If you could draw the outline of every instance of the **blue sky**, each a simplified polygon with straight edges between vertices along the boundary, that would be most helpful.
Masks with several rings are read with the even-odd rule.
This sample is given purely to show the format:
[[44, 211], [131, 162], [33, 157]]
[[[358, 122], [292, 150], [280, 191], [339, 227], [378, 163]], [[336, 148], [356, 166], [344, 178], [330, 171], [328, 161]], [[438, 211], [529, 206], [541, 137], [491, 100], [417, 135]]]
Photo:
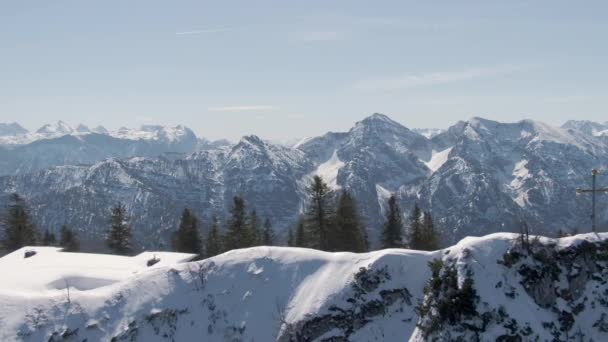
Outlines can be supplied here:
[[69, 123], [102, 124], [110, 128], [148, 124], [187, 124], [203, 137], [235, 139], [250, 132], [271, 139], [283, 140], [349, 128], [354, 122], [374, 112], [385, 113], [409, 127], [443, 127], [475, 115], [508, 122], [528, 118], [559, 124], [572, 118], [608, 121], [608, 20], [608, 1], [252, 1], [106, 0], [102, 1], [26, 0], [0, 2], [0, 122], [17, 121], [31, 129], [61, 119]]

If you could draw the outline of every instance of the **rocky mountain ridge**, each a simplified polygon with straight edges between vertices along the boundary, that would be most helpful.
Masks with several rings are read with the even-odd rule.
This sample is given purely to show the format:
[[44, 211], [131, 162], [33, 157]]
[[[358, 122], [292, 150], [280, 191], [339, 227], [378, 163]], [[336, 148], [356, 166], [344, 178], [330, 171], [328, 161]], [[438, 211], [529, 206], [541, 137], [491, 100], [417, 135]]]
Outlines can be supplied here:
[[[589, 186], [591, 168], [606, 170], [608, 166], [608, 140], [580, 130], [559, 128], [529, 120], [512, 123], [504, 123], [478, 118], [462, 121], [430, 139], [380, 114], [375, 114], [355, 124], [348, 132], [329, 133], [320, 137], [305, 140], [293, 148], [277, 145], [250, 135], [233, 144], [209, 144], [202, 146], [196, 136], [158, 145], [152, 140], [120, 139], [101, 134], [69, 135], [37, 142], [9, 150], [0, 150], [0, 168], [12, 176], [0, 177], [0, 201], [12, 192], [19, 192], [27, 198], [36, 220], [43, 229], [57, 230], [62, 224], [69, 224], [77, 230], [83, 239], [99, 239], [106, 229], [108, 208], [120, 201], [126, 204], [132, 216], [135, 232], [142, 247], [160, 247], [170, 230], [174, 229], [179, 212], [187, 206], [206, 221], [214, 214], [224, 219], [233, 195], [242, 195], [253, 209], [272, 220], [279, 236], [284, 238], [289, 227], [295, 222], [306, 200], [304, 189], [312, 175], [319, 174], [337, 191], [347, 189], [358, 199], [361, 214], [365, 219], [373, 245], [377, 244], [386, 201], [392, 193], [398, 197], [406, 214], [416, 201], [425, 209], [431, 210], [446, 245], [468, 235], [481, 235], [496, 231], [519, 231], [524, 220], [534, 232], [555, 236], [560, 231], [587, 231], [589, 226], [590, 198], [575, 195], [575, 188]], [[598, 218], [604, 230], [608, 224], [608, 213], [601, 211]], [[163, 129], [151, 127], [148, 131], [163, 133]]]

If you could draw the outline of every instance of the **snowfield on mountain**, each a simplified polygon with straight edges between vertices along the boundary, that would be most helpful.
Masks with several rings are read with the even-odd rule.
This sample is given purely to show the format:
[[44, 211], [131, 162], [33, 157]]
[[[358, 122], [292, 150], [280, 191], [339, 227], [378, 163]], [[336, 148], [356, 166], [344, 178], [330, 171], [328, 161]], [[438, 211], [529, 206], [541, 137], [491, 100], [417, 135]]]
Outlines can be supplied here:
[[[373, 247], [378, 245], [387, 197], [395, 193], [404, 211], [410, 211], [416, 201], [424, 209], [432, 212], [444, 244], [452, 244], [467, 235], [482, 235], [498, 231], [518, 232], [523, 219], [535, 234], [555, 235], [558, 230], [586, 232], [589, 226], [588, 214], [591, 210], [591, 196], [575, 196], [576, 188], [590, 186], [592, 168], [608, 170], [608, 138], [595, 135], [586, 122], [570, 122], [561, 128], [530, 120], [513, 123], [503, 123], [477, 118], [459, 122], [429, 139], [381, 114], [374, 114], [357, 123], [347, 132], [330, 133], [303, 141], [294, 148], [271, 143], [256, 136], [245, 136], [236, 143], [208, 142], [184, 127], [145, 126], [135, 132], [120, 129], [117, 136], [93, 133], [73, 133], [20, 146], [0, 150], [0, 184], [0, 205], [6, 203], [7, 194], [17, 192], [27, 199], [33, 218], [40, 228], [54, 231], [67, 221], [76, 230], [85, 244], [100, 238], [106, 228], [108, 209], [118, 201], [125, 203], [130, 216], [138, 218], [132, 223], [139, 247], [159, 249], [168, 237], [167, 232], [175, 228], [180, 211], [187, 206], [207, 224], [213, 215], [224, 218], [236, 194], [242, 196], [250, 208], [271, 220], [280, 239], [285, 241], [288, 229], [294, 225], [307, 199], [305, 189], [313, 175], [320, 175], [335, 190], [348, 190], [356, 199]], [[608, 226], [608, 212], [602, 210], [597, 216], [602, 231]], [[62, 124], [46, 130], [55, 132], [77, 131]], [[599, 205], [605, 204], [606, 196], [599, 196]], [[598, 186], [606, 186], [601, 178]], [[6, 131], [19, 129], [14, 125]]]
[[[534, 238], [525, 239], [515, 234], [500, 233], [481, 237], [468, 237], [452, 247], [433, 252], [393, 249], [360, 254], [323, 252], [300, 248], [260, 247], [232, 251], [216, 257], [198, 262], [178, 263], [180, 258], [161, 264], [168, 255], [158, 255], [161, 263], [148, 267], [141, 265], [129, 272], [116, 275], [115, 281], [79, 289], [63, 279], [105, 279], [112, 273], [103, 260], [120, 257], [88, 255], [84, 262], [67, 262], [65, 258], [79, 258], [80, 254], [58, 252], [51, 248], [32, 247], [22, 249], [0, 259], [0, 306], [0, 339], [4, 341], [192, 341], [442, 341], [534, 341], [602, 341], [608, 338], [608, 234], [585, 234], [560, 239]], [[62, 260], [64, 265], [59, 272], [52, 267]], [[24, 251], [37, 251], [25, 259]], [[118, 273], [129, 267], [116, 265]], [[68, 264], [80, 265], [70, 270]], [[28, 271], [27, 284], [23, 282]]]

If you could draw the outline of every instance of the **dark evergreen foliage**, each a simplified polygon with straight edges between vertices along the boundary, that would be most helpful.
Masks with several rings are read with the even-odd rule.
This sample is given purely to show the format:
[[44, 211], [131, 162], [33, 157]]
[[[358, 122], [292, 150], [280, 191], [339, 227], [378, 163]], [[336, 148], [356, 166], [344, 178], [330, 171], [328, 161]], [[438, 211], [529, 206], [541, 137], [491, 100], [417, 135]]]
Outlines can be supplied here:
[[2, 222], [4, 235], [2, 241], [2, 246], [6, 251], [11, 252], [25, 246], [37, 245], [40, 240], [40, 235], [35, 225], [32, 221], [27, 211], [26, 204], [23, 198], [19, 195], [17, 193], [10, 195], [8, 208]]
[[424, 240], [422, 223], [422, 212], [420, 208], [416, 202], [409, 217], [408, 238], [408, 248], [413, 249], [419, 250], [423, 249], [424, 244]]
[[57, 242], [57, 240], [55, 234], [47, 229], [44, 234], [43, 236], [42, 243], [43, 246], [55, 246]]
[[266, 246], [270, 246], [274, 245], [274, 240], [275, 238], [271, 222], [269, 218], [266, 218], [264, 225], [262, 237], [262, 244]]
[[388, 201], [388, 209], [386, 215], [386, 221], [383, 228], [381, 239], [382, 248], [403, 248], [403, 223], [401, 211], [396, 197], [393, 194]]
[[306, 209], [304, 218], [305, 238], [300, 243], [305, 242], [303, 246], [327, 251], [331, 249], [331, 241], [329, 238], [330, 232], [332, 228], [334, 216], [333, 209], [331, 203], [332, 192], [320, 176], [315, 176], [312, 181], [311, 185], [307, 189], [310, 200]]
[[68, 252], [76, 252], [80, 251], [80, 244], [79, 240], [76, 234], [66, 225], [62, 225], [60, 233], [60, 240], [59, 244], [63, 249], [63, 251]]
[[305, 227], [303, 221], [300, 221], [297, 226], [294, 242], [295, 247], [308, 247], [308, 243], [306, 235]]
[[365, 229], [359, 217], [356, 202], [349, 192], [343, 191], [338, 201], [333, 229], [330, 233], [329, 249], [333, 251], [365, 252], [367, 248]]
[[178, 230], [174, 234], [172, 243], [174, 251], [185, 253], [200, 254], [202, 253], [202, 243], [200, 235], [199, 224], [198, 218], [188, 209], [186, 207], [182, 213]]
[[115, 254], [122, 255], [130, 255], [133, 251], [131, 243], [131, 228], [129, 224], [125, 206], [121, 203], [118, 203], [115, 207], [111, 208], [110, 226], [107, 238], [107, 245]]
[[288, 232], [287, 245], [289, 247], [295, 247], [296, 245], [295, 238], [293, 232], [294, 231], [290, 228]]
[[428, 251], [432, 251], [440, 249], [440, 239], [439, 232], [435, 228], [432, 217], [431, 213], [429, 211], [425, 211], [422, 223], [422, 245], [417, 249]]
[[212, 224], [206, 239], [205, 256], [209, 258], [217, 255], [221, 254], [223, 250], [222, 245], [222, 238], [220, 234], [219, 227], [219, 222], [218, 218], [214, 216], [212, 219]]
[[249, 216], [249, 220], [248, 237], [250, 246], [259, 246], [263, 244], [263, 233], [256, 210], [252, 210]]
[[246, 205], [244, 199], [236, 195], [233, 199], [233, 205], [230, 211], [231, 215], [229, 220], [225, 238], [226, 250], [251, 247], [255, 242], [254, 237], [251, 233], [249, 222], [246, 212]]

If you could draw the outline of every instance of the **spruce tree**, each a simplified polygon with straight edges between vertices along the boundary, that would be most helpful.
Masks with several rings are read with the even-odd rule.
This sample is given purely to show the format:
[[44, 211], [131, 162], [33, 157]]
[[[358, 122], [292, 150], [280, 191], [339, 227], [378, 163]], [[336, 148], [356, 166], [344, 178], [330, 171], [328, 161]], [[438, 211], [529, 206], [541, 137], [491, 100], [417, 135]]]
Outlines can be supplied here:
[[320, 176], [314, 176], [311, 184], [307, 189], [310, 201], [306, 210], [304, 223], [305, 225], [306, 243], [307, 247], [323, 250], [330, 250], [331, 244], [329, 237], [332, 227], [334, 215], [330, 202], [332, 193], [328, 186]]
[[248, 240], [247, 245], [252, 246], [258, 246], [262, 245], [263, 241], [263, 233], [256, 210], [252, 210], [249, 216], [249, 227], [247, 233], [246, 239]]
[[2, 240], [2, 246], [6, 251], [11, 252], [25, 246], [30, 246], [37, 245], [40, 239], [39, 233], [36, 226], [31, 220], [27, 210], [25, 202], [22, 197], [15, 193], [9, 196], [9, 205], [3, 221], [4, 231], [4, 236]]
[[274, 239], [275, 239], [273, 230], [271, 222], [269, 218], [266, 218], [264, 224], [262, 240], [262, 244], [266, 246], [273, 246], [274, 244]]
[[183, 210], [178, 230], [174, 234], [172, 243], [173, 245], [173, 249], [178, 252], [196, 254], [201, 254], [202, 250], [202, 243], [199, 230], [198, 218], [187, 208]]
[[57, 242], [57, 240], [55, 234], [47, 229], [44, 234], [43, 236], [42, 245], [45, 246], [54, 246]]
[[440, 237], [438, 232], [435, 228], [432, 217], [430, 211], [425, 211], [423, 218], [422, 225], [423, 231], [422, 229], [423, 242], [421, 250], [432, 251], [440, 249]]
[[133, 249], [131, 243], [131, 228], [129, 224], [125, 207], [122, 203], [118, 203], [115, 207], [111, 208], [110, 226], [106, 242], [108, 247], [116, 254], [121, 255], [128, 255], [132, 253]]
[[421, 218], [422, 220], [422, 212], [418, 205], [418, 203], [416, 202], [409, 217], [408, 240], [408, 246], [410, 249], [421, 250], [425, 249], [424, 234]]
[[304, 224], [303, 220], [301, 220], [298, 224], [296, 229], [296, 233], [294, 239], [294, 246], [299, 247], [309, 247], [308, 241]]
[[401, 211], [396, 197], [393, 194], [388, 201], [388, 209], [386, 213], [386, 221], [384, 225], [381, 238], [382, 248], [403, 248], [403, 223]]
[[215, 215], [212, 219], [212, 224], [206, 239], [205, 256], [208, 258], [218, 255], [222, 253], [222, 238], [220, 234], [219, 227], [219, 220]]
[[233, 205], [230, 211], [231, 215], [229, 220], [226, 235], [226, 249], [229, 250], [241, 248], [251, 247], [252, 243], [252, 240], [249, 228], [248, 219], [246, 212], [246, 207], [244, 199], [236, 195], [233, 199]]
[[333, 251], [345, 251], [361, 253], [366, 251], [365, 229], [359, 218], [357, 206], [355, 200], [349, 192], [343, 191], [339, 198], [336, 211], [334, 228], [329, 235], [330, 237], [329, 248]]
[[63, 249], [63, 251], [68, 252], [76, 252], [80, 251], [80, 243], [76, 235], [67, 225], [62, 225], [60, 232], [60, 240], [59, 244]]
[[290, 247], [295, 247], [296, 245], [295, 238], [293, 232], [294, 231], [290, 228], [288, 231], [287, 246]]

